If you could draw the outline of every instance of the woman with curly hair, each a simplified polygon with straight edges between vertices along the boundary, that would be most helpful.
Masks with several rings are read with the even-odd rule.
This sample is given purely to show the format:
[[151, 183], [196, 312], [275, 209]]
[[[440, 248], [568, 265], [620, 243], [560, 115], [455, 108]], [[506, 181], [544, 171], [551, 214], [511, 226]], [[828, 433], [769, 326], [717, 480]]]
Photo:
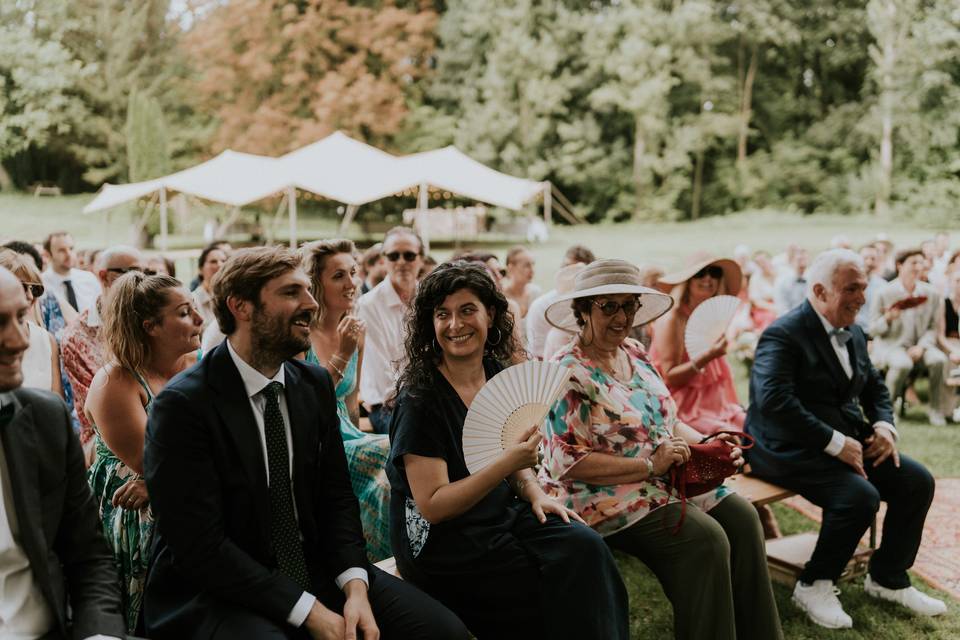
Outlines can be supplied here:
[[311, 293], [320, 306], [310, 331], [311, 348], [306, 353], [306, 361], [326, 368], [334, 383], [340, 427], [353, 489], [358, 499], [368, 555], [373, 562], [391, 556], [388, 522], [390, 487], [384, 470], [391, 445], [386, 435], [365, 433], [359, 429], [359, 404], [358, 399], [359, 373], [363, 356], [365, 325], [353, 312], [358, 293], [358, 267], [353, 243], [345, 238], [312, 242], [301, 249], [311, 282]]
[[[400, 573], [455, 612], [477, 638], [628, 638], [628, 605], [626, 592], [611, 554], [600, 537], [563, 506], [542, 492], [531, 469], [537, 464], [540, 438], [537, 424], [485, 468], [471, 475], [466, 466], [462, 445], [462, 430], [469, 406], [488, 379], [495, 375], [517, 350], [507, 300], [481, 265], [455, 261], [440, 266], [421, 282], [411, 310], [405, 348], [407, 361], [398, 384], [398, 397], [390, 428], [392, 447], [387, 471], [392, 485], [391, 520], [392, 546]], [[564, 601], [573, 606], [557, 610]]]
[[95, 459], [87, 473], [98, 508], [104, 535], [112, 549], [118, 569], [125, 616], [130, 634], [137, 630], [147, 570], [151, 558], [154, 520], [145, 483], [142, 478], [144, 447], [148, 408], [154, 397], [173, 376], [195, 363], [203, 322], [190, 295], [179, 281], [169, 276], [147, 276], [136, 271], [122, 276], [112, 285], [104, 310], [103, 336], [111, 361], [98, 371], [91, 384], [85, 407], [95, 432]]

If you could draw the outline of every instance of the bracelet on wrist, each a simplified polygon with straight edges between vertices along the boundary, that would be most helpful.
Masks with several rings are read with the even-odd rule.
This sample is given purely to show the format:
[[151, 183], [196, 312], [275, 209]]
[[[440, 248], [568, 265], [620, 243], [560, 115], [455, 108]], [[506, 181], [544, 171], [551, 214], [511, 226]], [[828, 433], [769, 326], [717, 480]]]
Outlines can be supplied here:
[[518, 497], [521, 497], [522, 491], [523, 489], [529, 481], [528, 479], [521, 479], [516, 482], [515, 488], [515, 492]]
[[654, 476], [654, 466], [652, 458], [642, 458], [645, 463], [647, 472], [647, 479], [652, 479]]
[[334, 354], [331, 356], [331, 360], [337, 359], [335, 360], [337, 360], [344, 365], [346, 365], [348, 361], [348, 360], [338, 354]]
[[340, 377], [342, 380], [345, 376], [344, 377], [344, 372], [342, 369], [332, 362], [332, 358], [329, 364]]

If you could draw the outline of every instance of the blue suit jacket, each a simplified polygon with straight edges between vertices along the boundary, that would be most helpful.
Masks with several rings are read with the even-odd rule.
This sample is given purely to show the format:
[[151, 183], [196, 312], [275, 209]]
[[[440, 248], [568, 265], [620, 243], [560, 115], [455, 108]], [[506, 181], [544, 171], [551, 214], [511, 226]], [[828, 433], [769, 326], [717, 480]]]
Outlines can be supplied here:
[[744, 429], [757, 440], [755, 447], [746, 453], [754, 475], [774, 477], [844, 468], [845, 464], [823, 452], [835, 430], [862, 441], [873, 433], [872, 424], [882, 420], [893, 424], [891, 402], [882, 378], [870, 362], [865, 335], [858, 325], [850, 325], [852, 337], [847, 347], [851, 354], [852, 378], [846, 376], [821, 322], [808, 300], [770, 325], [760, 338], [750, 379], [750, 403]]

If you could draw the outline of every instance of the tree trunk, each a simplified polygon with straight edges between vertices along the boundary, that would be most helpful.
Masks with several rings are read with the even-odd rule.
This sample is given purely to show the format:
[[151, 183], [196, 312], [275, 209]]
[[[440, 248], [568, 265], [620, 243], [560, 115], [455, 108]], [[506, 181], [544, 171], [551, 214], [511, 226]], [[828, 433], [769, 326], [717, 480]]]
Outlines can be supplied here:
[[635, 196], [636, 200], [634, 214], [634, 219], [641, 219], [643, 208], [642, 203], [645, 196], [647, 196], [646, 189], [648, 183], [646, 174], [647, 170], [645, 166], [646, 143], [640, 120], [640, 115], [635, 115], [635, 135], [633, 159], [633, 177], [635, 189]]
[[697, 220], [700, 216], [703, 185], [703, 177], [704, 151], [702, 147], [696, 152], [695, 163], [695, 168], [691, 209], [691, 220]]
[[9, 192], [14, 190], [14, 184], [12, 179], [1, 163], [0, 166], [0, 191]]
[[747, 156], [747, 147], [750, 121], [752, 117], [752, 88], [757, 74], [758, 62], [758, 45], [754, 42], [751, 46], [749, 66], [743, 79], [739, 116], [739, 128], [737, 150], [737, 166], [742, 172]]

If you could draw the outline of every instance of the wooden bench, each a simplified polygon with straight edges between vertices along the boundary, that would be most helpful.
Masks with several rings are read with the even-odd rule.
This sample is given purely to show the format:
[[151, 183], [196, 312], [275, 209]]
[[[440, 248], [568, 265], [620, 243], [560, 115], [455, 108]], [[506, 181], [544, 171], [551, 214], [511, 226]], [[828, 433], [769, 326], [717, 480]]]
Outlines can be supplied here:
[[[795, 584], [806, 563], [811, 557], [818, 538], [818, 532], [807, 532], [765, 541], [769, 573], [772, 580], [791, 587]], [[795, 495], [793, 492], [758, 478], [746, 475], [737, 475], [727, 480], [725, 484], [746, 499], [758, 506], [771, 504]], [[875, 523], [871, 525], [869, 546], [860, 545], [857, 549], [841, 575], [840, 581], [847, 581], [866, 574], [870, 559], [876, 545], [876, 528]]]
[[[766, 541], [768, 569], [772, 580], [791, 587], [795, 584], [806, 563], [812, 555], [818, 536], [817, 532], [806, 532]], [[756, 506], [768, 505], [796, 495], [794, 492], [755, 477], [740, 474], [727, 479], [725, 485]], [[860, 545], [840, 577], [840, 581], [847, 581], [866, 574], [870, 558], [876, 545], [876, 523], [871, 524], [869, 546]], [[395, 558], [391, 557], [376, 563], [378, 568], [398, 578], [402, 578], [396, 566]]]

